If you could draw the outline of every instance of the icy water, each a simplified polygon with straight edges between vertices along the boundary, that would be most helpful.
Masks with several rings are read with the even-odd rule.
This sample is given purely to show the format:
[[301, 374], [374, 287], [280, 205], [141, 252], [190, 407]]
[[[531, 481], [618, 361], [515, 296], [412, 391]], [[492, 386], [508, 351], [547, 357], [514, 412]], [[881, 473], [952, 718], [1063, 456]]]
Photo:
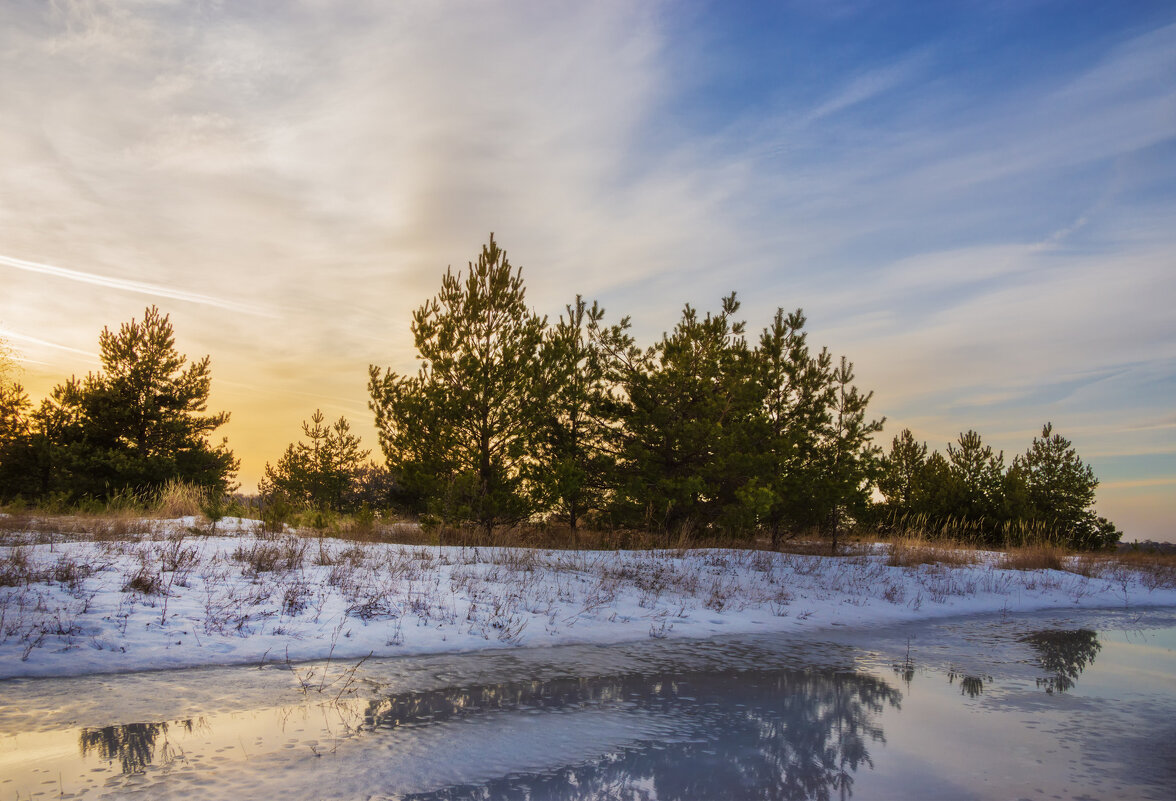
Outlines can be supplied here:
[[776, 636], [527, 650], [294, 666], [276, 665], [0, 682], [0, 800], [32, 798], [533, 799], [1169, 799], [1176, 798], [1176, 609], [970, 618], [884, 629], [824, 632], [803, 638]]

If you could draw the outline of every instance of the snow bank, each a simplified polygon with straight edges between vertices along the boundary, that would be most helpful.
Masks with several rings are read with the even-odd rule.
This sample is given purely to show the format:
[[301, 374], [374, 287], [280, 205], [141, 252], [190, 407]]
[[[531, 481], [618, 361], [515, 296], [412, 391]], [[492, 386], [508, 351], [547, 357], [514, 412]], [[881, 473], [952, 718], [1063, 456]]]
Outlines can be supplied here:
[[398, 655], [497, 648], [811, 630], [832, 626], [858, 627], [981, 612], [1021, 612], [1051, 608], [1176, 606], [1176, 587], [1111, 563], [1092, 576], [1052, 570], [1018, 571], [998, 569], [995, 554], [972, 566], [889, 567], [885, 552], [838, 558], [722, 549], [639, 552], [558, 551], [385, 545], [262, 534], [251, 521], [223, 520], [214, 536], [198, 530], [193, 519], [152, 524], [152, 538], [0, 546], [0, 677], [50, 676], [270, 661]]

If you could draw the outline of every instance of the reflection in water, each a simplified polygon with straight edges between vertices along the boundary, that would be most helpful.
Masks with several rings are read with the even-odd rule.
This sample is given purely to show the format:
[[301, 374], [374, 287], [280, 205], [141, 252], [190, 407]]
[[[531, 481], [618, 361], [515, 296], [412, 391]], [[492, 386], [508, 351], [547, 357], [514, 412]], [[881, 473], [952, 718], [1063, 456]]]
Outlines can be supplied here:
[[[1034, 663], [1048, 675], [1036, 678], [1036, 684], [1050, 694], [1065, 692], [1073, 688], [1075, 681], [1084, 669], [1091, 665], [1101, 648], [1097, 633], [1089, 629], [1067, 630], [1053, 630], [1047, 629], [1019, 637], [1018, 641], [1030, 646], [1035, 656]], [[961, 694], [974, 699], [983, 694], [986, 682], [992, 683], [994, 677], [959, 670], [954, 666], [947, 666], [947, 677], [950, 684], [960, 681]], [[891, 664], [892, 670], [909, 687], [915, 677], [917, 666], [908, 640], [905, 658]]]
[[885, 740], [875, 718], [888, 705], [899, 706], [901, 694], [880, 679], [860, 674], [782, 671], [717, 674], [635, 675], [477, 686], [395, 696], [368, 705], [366, 727], [389, 728], [436, 723], [491, 711], [528, 708], [571, 709], [608, 705], [673, 716], [678, 736], [667, 741], [643, 742], [557, 771], [538, 774], [511, 774], [478, 786], [459, 786], [405, 798], [424, 799], [606, 798], [627, 799], [687, 799], [733, 797], [764, 799], [846, 799], [852, 794], [853, 774], [862, 764], [873, 766], [867, 745]]
[[[1087, 619], [968, 621], [845, 636], [871, 645], [845, 655], [839, 641], [816, 643], [809, 661], [802, 646], [777, 638], [738, 638], [670, 647], [574, 647], [543, 652], [416, 658], [365, 663], [352, 695], [330, 702], [330, 694], [301, 693], [285, 673], [223, 668], [203, 672], [7, 684], [0, 688], [0, 721], [57, 716], [50, 724], [0, 742], [0, 785], [9, 797], [178, 797], [390, 798], [441, 801], [464, 799], [806, 799], [1017, 797], [1028, 783], [1055, 797], [1171, 798], [1174, 695], [1168, 676], [1176, 675], [1176, 610], [1146, 642], [1099, 641]], [[78, 714], [64, 700], [104, 697], [103, 706], [122, 710], [123, 719], [160, 722], [105, 727], [96, 702]], [[234, 687], [199, 704], [184, 700], [192, 687]], [[917, 675], [921, 688], [910, 696], [899, 690]], [[1083, 699], [1069, 698], [1080, 675]], [[1071, 631], [1038, 632], [1061, 623]], [[135, 705], [130, 699], [165, 698]]]
[[1096, 632], [1088, 629], [1070, 630], [1048, 630], [1035, 633], [1022, 638], [1036, 651], [1038, 664], [1049, 676], [1037, 679], [1037, 686], [1045, 688], [1047, 693], [1064, 692], [1072, 688], [1079, 674], [1093, 662], [1101, 647]]
[[971, 675], [958, 672], [951, 668], [948, 673], [948, 681], [953, 685], [956, 679], [960, 680], [961, 695], [966, 695], [971, 698], [975, 698], [979, 696], [983, 693], [985, 680], [992, 683], [993, 679], [991, 676], [983, 676]]
[[[165, 722], [153, 723], [137, 723], [107, 726], [100, 728], [82, 728], [80, 736], [80, 747], [83, 758], [93, 751], [102, 759], [110, 762], [118, 760], [124, 775], [141, 773], [158, 758], [161, 763], [169, 763], [180, 756], [170, 745], [167, 739], [169, 725]], [[189, 719], [174, 723], [190, 733], [203, 722]], [[163, 741], [157, 746], [157, 741], [162, 735]]]
[[[854, 672], [775, 670], [637, 674], [481, 684], [399, 694], [367, 702], [354, 733], [360, 738], [377, 739], [397, 731], [451, 724], [483, 716], [543, 710], [552, 714], [601, 709], [617, 715], [653, 716], [672, 724], [673, 736], [636, 742], [545, 773], [511, 773], [478, 785], [454, 785], [428, 794], [405, 797], [422, 799], [605, 798], [630, 799], [692, 799], [727, 797], [824, 801], [852, 796], [855, 772], [863, 765], [874, 766], [868, 748], [886, 741], [876, 719], [888, 705], [899, 708], [902, 694], [882, 679]], [[123, 775], [138, 774], [185, 756], [168, 742], [169, 730], [208, 728], [202, 719], [175, 722], [137, 723], [81, 730], [80, 751], [120, 764]], [[339, 711], [360, 712], [344, 701]]]

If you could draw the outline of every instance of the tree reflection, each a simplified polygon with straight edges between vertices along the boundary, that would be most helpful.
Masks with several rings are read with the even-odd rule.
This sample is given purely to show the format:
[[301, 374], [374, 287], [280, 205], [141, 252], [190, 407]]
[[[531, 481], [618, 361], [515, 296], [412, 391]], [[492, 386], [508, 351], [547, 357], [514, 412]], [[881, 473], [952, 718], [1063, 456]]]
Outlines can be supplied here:
[[1023, 641], [1027, 643], [1036, 651], [1038, 663], [1043, 670], [1050, 675], [1037, 679], [1037, 686], [1046, 688], [1046, 693], [1065, 692], [1073, 687], [1078, 676], [1086, 667], [1092, 664], [1101, 647], [1096, 631], [1083, 629], [1068, 631], [1042, 631], [1024, 637]]
[[[171, 761], [175, 756], [167, 741], [169, 724], [165, 722], [123, 724], [97, 728], [83, 728], [80, 735], [80, 749], [83, 757], [93, 752], [103, 760], [120, 763], [122, 773], [127, 775], [141, 773], [159, 756], [162, 762]], [[189, 719], [175, 723], [189, 733], [203, 722]], [[157, 740], [162, 737], [164, 741], [157, 746]]]
[[971, 698], [977, 697], [983, 693], [985, 681], [992, 682], [992, 676], [984, 676], [972, 675], [958, 672], [953, 668], [949, 670], [948, 677], [949, 683], [954, 684], [957, 678], [960, 682], [961, 695], [966, 695]]
[[479, 786], [456, 786], [410, 799], [516, 799], [547, 798], [666, 799], [735, 798], [826, 801], [851, 797], [854, 771], [872, 763], [868, 747], [885, 739], [875, 717], [888, 705], [898, 706], [902, 695], [881, 679], [854, 673], [823, 673], [808, 671], [755, 671], [719, 674], [640, 675], [487, 685], [397, 696], [370, 703], [365, 720], [370, 727], [395, 727], [431, 723], [497, 709], [534, 708], [573, 708], [615, 703], [636, 710], [671, 713], [679, 726], [678, 736], [668, 742], [644, 742], [572, 767], [541, 774], [513, 774]]

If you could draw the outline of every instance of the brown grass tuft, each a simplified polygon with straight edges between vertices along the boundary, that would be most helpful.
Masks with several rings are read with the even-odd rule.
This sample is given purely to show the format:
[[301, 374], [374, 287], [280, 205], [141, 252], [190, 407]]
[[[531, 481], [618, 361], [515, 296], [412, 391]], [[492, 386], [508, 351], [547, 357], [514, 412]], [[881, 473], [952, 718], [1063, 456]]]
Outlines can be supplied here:
[[887, 543], [887, 565], [895, 567], [912, 567], [922, 565], [941, 565], [955, 567], [964, 567], [978, 563], [979, 559], [976, 551], [961, 544], [942, 541], [933, 542], [919, 537], [906, 536], [894, 538]]
[[153, 505], [153, 512], [162, 518], [175, 518], [200, 515], [208, 493], [206, 489], [197, 485], [173, 479], [168, 481], [156, 492]]
[[1041, 544], [1009, 549], [999, 561], [998, 566], [1003, 569], [1022, 570], [1066, 570], [1066, 563], [1067, 551], [1059, 547], [1045, 544]]

